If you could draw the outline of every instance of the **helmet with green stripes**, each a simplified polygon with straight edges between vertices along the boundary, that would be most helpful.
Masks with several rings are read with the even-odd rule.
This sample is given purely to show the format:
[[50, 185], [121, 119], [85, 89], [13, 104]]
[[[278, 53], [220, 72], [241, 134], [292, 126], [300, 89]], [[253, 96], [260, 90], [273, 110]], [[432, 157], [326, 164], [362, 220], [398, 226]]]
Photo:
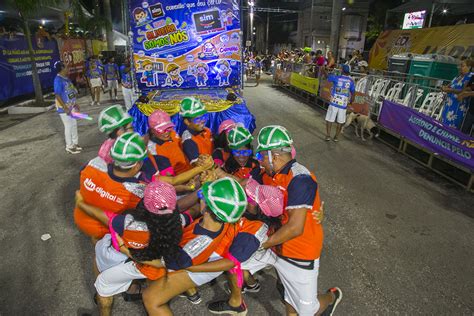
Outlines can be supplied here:
[[202, 194], [208, 207], [216, 216], [220, 221], [228, 223], [233, 223], [237, 222], [245, 211], [247, 206], [247, 198], [244, 190], [240, 184], [235, 180], [229, 177], [225, 177], [212, 182], [205, 183], [202, 187]]
[[291, 136], [287, 130], [283, 126], [275, 125], [270, 125], [262, 128], [259, 133], [258, 138], [258, 143], [256, 151], [257, 152], [287, 147], [291, 147], [293, 140]]
[[230, 149], [238, 149], [252, 142], [254, 138], [249, 131], [244, 127], [240, 126], [236, 126], [230, 130], [227, 136], [228, 144]]
[[119, 165], [123, 167], [129, 166], [133, 166], [136, 162], [141, 161], [147, 156], [147, 151], [146, 146], [140, 135], [134, 132], [128, 132], [123, 134], [116, 139], [114, 144], [111, 150], [111, 156], [114, 160]]
[[201, 116], [207, 113], [207, 111], [205, 107], [202, 102], [198, 99], [193, 97], [187, 97], [182, 100], [180, 106], [180, 114], [182, 117], [189, 118], [193, 118]]
[[128, 113], [124, 112], [120, 105], [113, 105], [108, 107], [101, 112], [98, 120], [99, 130], [108, 134], [112, 132], [116, 129], [126, 125], [132, 122], [132, 117]]

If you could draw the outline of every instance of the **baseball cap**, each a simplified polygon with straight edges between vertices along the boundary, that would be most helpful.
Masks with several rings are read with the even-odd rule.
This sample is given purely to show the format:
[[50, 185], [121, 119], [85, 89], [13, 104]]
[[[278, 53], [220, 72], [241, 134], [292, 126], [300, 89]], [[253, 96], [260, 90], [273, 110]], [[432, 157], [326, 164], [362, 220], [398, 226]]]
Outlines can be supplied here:
[[150, 128], [154, 130], [158, 133], [162, 133], [166, 131], [169, 128], [174, 126], [169, 115], [163, 111], [159, 110], [155, 110], [148, 118], [148, 123]]
[[220, 134], [225, 131], [226, 132], [230, 131], [236, 124], [236, 122], [235, 121], [231, 119], [227, 119], [227, 120], [222, 121], [220, 125], [219, 126], [218, 130], [218, 134]]
[[127, 248], [139, 249], [143, 249], [147, 247], [149, 243], [150, 239], [150, 233], [146, 224], [146, 223], [139, 221], [135, 220], [131, 213], [126, 215], [118, 215], [112, 219], [112, 227], [117, 234], [123, 239], [124, 243]]
[[144, 191], [144, 198], [143, 200], [145, 208], [150, 212], [157, 215], [164, 215], [173, 213], [176, 207], [177, 197], [176, 191], [174, 187], [170, 184], [157, 180], [159, 181], [154, 181], [147, 185]]
[[350, 73], [351, 69], [349, 65], [345, 64], [343, 65], [342, 66], [342, 72], [347, 74]]
[[283, 212], [284, 206], [284, 196], [282, 191], [278, 187], [266, 185], [260, 185], [258, 182], [251, 178], [249, 178], [245, 188], [246, 193], [248, 197], [257, 203], [263, 213], [267, 216], [272, 217], [276, 217], [280, 216]]

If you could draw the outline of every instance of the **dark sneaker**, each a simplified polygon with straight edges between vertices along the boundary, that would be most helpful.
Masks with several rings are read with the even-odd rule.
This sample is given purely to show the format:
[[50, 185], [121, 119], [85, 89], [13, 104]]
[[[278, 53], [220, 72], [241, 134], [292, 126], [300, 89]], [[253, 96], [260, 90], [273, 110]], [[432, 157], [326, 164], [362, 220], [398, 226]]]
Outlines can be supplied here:
[[243, 316], [247, 314], [247, 308], [244, 302], [242, 300], [242, 304], [238, 307], [234, 307], [230, 306], [226, 300], [221, 300], [223, 301], [218, 301], [208, 304], [208, 309], [210, 313], [217, 314], [225, 314], [238, 315]]
[[252, 286], [245, 284], [243, 285], [242, 289], [242, 293], [255, 293], [259, 292], [261, 287], [260, 288], [260, 283], [257, 278], [256, 281], [256, 283]]
[[342, 293], [341, 289], [337, 287], [335, 287], [330, 289], [329, 288], [328, 292], [332, 292], [334, 294], [335, 298], [334, 302], [327, 307], [321, 315], [322, 316], [332, 316], [337, 306], [340, 302], [343, 296]]
[[[244, 283], [242, 288], [241, 291], [242, 294], [247, 293], [256, 293], [260, 291], [260, 284], [258, 280], [256, 278], [256, 283], [252, 286], [250, 286]], [[227, 294], [231, 294], [231, 292], [228, 283], [225, 283], [224, 287], [225, 291]]]
[[202, 301], [201, 297], [199, 293], [200, 292], [196, 292], [196, 293], [192, 295], [188, 295], [185, 293], [180, 294], [179, 297], [183, 297], [188, 299], [187, 300], [191, 302], [192, 304], [196, 305], [201, 303]]

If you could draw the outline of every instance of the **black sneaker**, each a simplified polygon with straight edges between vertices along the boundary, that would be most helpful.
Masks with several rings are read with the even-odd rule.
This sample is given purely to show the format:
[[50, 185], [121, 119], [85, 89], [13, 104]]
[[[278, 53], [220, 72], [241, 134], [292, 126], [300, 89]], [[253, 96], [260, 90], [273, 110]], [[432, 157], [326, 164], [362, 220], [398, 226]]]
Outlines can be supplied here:
[[[256, 293], [260, 291], [260, 283], [257, 278], [256, 281], [256, 283], [252, 286], [250, 286], [245, 283], [244, 283], [242, 288], [241, 291], [242, 294], [247, 293]], [[225, 283], [224, 288], [224, 289], [227, 294], [231, 294], [231, 291], [228, 283]]]
[[260, 291], [261, 287], [260, 288], [260, 283], [258, 279], [256, 279], [256, 283], [252, 286], [248, 285], [244, 283], [243, 287], [242, 288], [242, 293], [256, 293]]
[[321, 315], [322, 316], [332, 316], [337, 306], [340, 302], [343, 296], [342, 293], [341, 289], [337, 287], [335, 287], [330, 289], [329, 288], [328, 292], [332, 292], [334, 294], [335, 298], [334, 302], [327, 307]]
[[200, 292], [196, 292], [196, 293], [192, 295], [188, 295], [185, 293], [180, 294], [179, 297], [183, 297], [188, 299], [187, 300], [191, 302], [192, 304], [196, 305], [201, 303], [202, 301], [201, 297], [199, 293]]
[[210, 313], [217, 314], [225, 314], [238, 315], [243, 316], [247, 314], [247, 308], [244, 302], [242, 300], [242, 304], [238, 307], [234, 307], [230, 306], [226, 300], [221, 300], [223, 301], [218, 301], [208, 304], [208, 309]]

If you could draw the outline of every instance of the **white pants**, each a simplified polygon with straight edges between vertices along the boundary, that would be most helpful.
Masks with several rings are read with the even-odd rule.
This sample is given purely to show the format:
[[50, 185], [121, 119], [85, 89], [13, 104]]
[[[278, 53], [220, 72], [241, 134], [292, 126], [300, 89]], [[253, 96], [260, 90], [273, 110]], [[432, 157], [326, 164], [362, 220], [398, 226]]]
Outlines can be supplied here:
[[122, 86], [122, 90], [123, 96], [125, 102], [125, 106], [127, 111], [132, 108], [135, 98], [133, 91], [131, 88], [126, 88]]
[[66, 147], [71, 149], [74, 145], [78, 145], [78, 135], [77, 124], [77, 120], [73, 118], [65, 113], [60, 113], [60, 117], [62, 121], [64, 126], [65, 136]]
[[98, 294], [103, 297], [108, 297], [125, 292], [130, 286], [133, 280], [138, 279], [147, 279], [136, 267], [136, 263], [132, 261], [123, 262], [108, 269], [100, 273], [96, 280], [94, 284]]
[[346, 109], [337, 108], [337, 107], [329, 105], [325, 119], [325, 120], [331, 123], [334, 123], [337, 118], [337, 123], [342, 124], [346, 123]]
[[[320, 306], [317, 296], [319, 265], [319, 259], [314, 260], [312, 269], [305, 269], [298, 267], [279, 257], [272, 251], [267, 249], [265, 252], [257, 252], [254, 256], [244, 263], [242, 263], [241, 268], [247, 270], [252, 274], [270, 265], [274, 266], [285, 289], [284, 300], [295, 309], [300, 316], [312, 316], [316, 314]], [[311, 262], [304, 262], [305, 266], [311, 264]]]

